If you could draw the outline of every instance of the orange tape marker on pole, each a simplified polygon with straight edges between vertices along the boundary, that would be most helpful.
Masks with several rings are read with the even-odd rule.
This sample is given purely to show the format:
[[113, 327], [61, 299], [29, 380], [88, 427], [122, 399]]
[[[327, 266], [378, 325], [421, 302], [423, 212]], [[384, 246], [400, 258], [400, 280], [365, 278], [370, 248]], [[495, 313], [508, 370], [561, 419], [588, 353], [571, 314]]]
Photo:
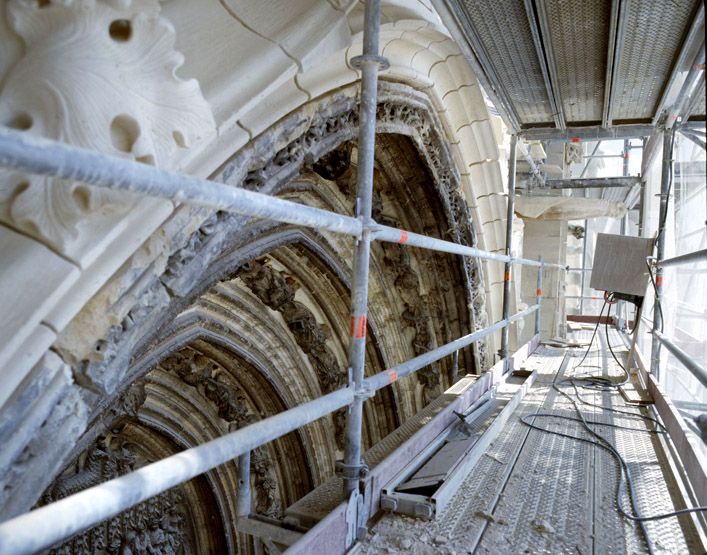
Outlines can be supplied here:
[[366, 337], [367, 315], [363, 315], [358, 317], [354, 316], [351, 319], [350, 332], [350, 336], [356, 339], [361, 339]]

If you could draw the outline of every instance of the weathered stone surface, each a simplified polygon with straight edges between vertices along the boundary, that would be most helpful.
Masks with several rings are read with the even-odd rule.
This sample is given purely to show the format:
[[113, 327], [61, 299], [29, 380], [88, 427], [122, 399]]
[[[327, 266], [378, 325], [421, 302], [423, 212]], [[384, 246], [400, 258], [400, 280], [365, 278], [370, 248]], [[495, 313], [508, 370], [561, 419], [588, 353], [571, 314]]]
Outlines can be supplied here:
[[0, 415], [0, 443], [4, 446], [0, 455], [0, 519], [4, 520], [28, 510], [36, 498], [37, 492], [45, 487], [48, 477], [54, 475], [61, 469], [66, 451], [66, 445], [74, 443], [83, 432], [87, 422], [87, 407], [74, 387], [69, 367], [55, 354], [49, 352], [34, 368], [27, 378], [27, 386], [5, 404]]

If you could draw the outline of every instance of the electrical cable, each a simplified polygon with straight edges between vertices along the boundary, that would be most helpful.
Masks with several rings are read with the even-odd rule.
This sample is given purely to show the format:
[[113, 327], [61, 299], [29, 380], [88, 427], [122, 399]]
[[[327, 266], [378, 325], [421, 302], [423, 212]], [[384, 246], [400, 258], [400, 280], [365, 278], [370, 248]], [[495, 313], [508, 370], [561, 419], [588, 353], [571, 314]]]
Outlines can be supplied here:
[[629, 374], [625, 366], [621, 363], [613, 350], [609, 336], [608, 324], [609, 318], [610, 320], [611, 305], [609, 304], [607, 315], [605, 322], [605, 333], [608, 347], [610, 351], [612, 356], [625, 375], [625, 379], [624, 383], [628, 382], [630, 378]]
[[655, 299], [660, 315], [660, 330], [662, 334], [663, 328], [664, 317], [662, 309], [662, 305], [656, 282], [650, 265], [649, 260], [653, 257], [646, 257], [646, 264], [648, 269], [648, 273], [654, 290], [654, 295]]
[[[609, 306], [605, 328], [608, 347], [614, 359], [624, 373], [623, 381], [617, 382], [603, 376], [587, 375], [573, 376], [560, 381], [560, 385], [570, 383], [579, 402], [610, 412], [627, 415], [654, 424], [656, 429], [639, 429], [587, 420], [582, 413], [576, 400], [560, 388], [557, 383], [553, 383], [552, 387], [571, 402], [579, 418], [549, 413], [535, 413], [519, 418], [523, 423], [532, 429], [591, 444], [601, 448], [610, 453], [619, 468], [619, 473], [615, 493], [616, 506], [620, 514], [630, 520], [637, 523], [645, 539], [649, 553], [653, 553], [654, 549], [644, 524], [649, 521], [659, 520], [691, 513], [707, 511], [707, 506], [682, 509], [673, 512], [644, 516], [638, 510], [634, 485], [629, 466], [626, 461], [611, 442], [592, 428], [590, 424], [597, 426], [607, 426], [637, 432], [660, 434], [668, 433], [666, 427], [655, 418], [633, 412], [625, 411], [589, 402], [582, 398], [577, 386], [596, 391], [613, 393], [621, 386], [629, 382], [630, 376], [625, 366], [620, 363], [613, 350], [608, 333], [608, 318], [611, 310]], [[578, 422], [595, 440], [553, 430], [535, 424], [536, 417], [545, 418], [553, 418]], [[604, 310], [611, 299], [610, 295], [605, 300], [595, 326], [588, 346], [580, 362], [572, 367], [572, 372], [583, 365], [590, 351], [598, 330]], [[624, 495], [628, 496], [631, 505], [630, 512], [625, 509], [623, 502]]]
[[607, 304], [605, 300], [598, 317], [597, 322], [594, 329], [589, 343], [583, 357], [579, 363], [573, 367], [573, 370], [582, 365], [584, 361], [589, 353], [598, 329], [600, 321]]

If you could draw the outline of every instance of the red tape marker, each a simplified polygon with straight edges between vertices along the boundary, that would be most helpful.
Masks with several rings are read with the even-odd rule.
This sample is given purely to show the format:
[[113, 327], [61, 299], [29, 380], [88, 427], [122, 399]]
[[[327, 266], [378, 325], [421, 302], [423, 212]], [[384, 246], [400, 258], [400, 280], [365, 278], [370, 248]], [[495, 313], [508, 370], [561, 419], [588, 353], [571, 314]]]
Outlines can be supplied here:
[[404, 230], [401, 230], [401, 233], [400, 238], [398, 242], [399, 244], [403, 244], [407, 242], [408, 238], [408, 232]]
[[387, 371], [390, 381], [390, 383], [397, 381], [398, 377], [396, 369], [391, 369]]
[[541, 289], [536, 289], [536, 296], [539, 297], [543, 294], [542, 293]]
[[661, 287], [663, 284], [663, 276], [659, 276], [656, 276], [655, 282], [657, 287]]
[[367, 315], [363, 315], [358, 317], [354, 316], [351, 319], [350, 332], [350, 336], [356, 339], [361, 339], [366, 337]]
[[511, 273], [508, 271], [507, 270], [504, 274], [504, 281], [510, 281], [511, 279]]

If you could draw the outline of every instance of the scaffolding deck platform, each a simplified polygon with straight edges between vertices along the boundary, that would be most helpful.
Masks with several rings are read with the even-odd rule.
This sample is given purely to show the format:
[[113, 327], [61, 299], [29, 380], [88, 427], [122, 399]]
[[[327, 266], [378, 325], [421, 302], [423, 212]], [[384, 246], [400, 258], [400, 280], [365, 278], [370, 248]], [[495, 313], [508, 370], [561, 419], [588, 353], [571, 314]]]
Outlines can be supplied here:
[[[573, 394], [572, 386], [560, 380], [585, 374], [621, 377], [622, 372], [607, 349], [606, 338], [602, 332], [599, 350], [595, 345], [581, 368], [576, 368], [585, 348], [569, 350], [542, 346], [523, 364], [524, 368], [538, 372], [535, 382], [499, 435], [463, 482], [444, 512], [435, 522], [388, 513], [382, 517], [355, 551], [360, 554], [385, 553], [447, 554], [476, 553], [647, 553], [648, 549], [640, 527], [619, 514], [615, 501], [618, 467], [609, 453], [591, 444], [529, 428], [520, 418], [538, 412], [576, 418], [577, 414], [571, 402], [552, 387], [555, 382], [561, 390]], [[639, 511], [646, 516], [685, 508], [664, 437], [650, 432], [645, 420], [580, 403], [585, 419], [633, 429], [594, 425], [616, 448], [628, 463], [633, 477]], [[655, 553], [703, 553], [705, 546], [691, 515], [647, 522], [645, 526]], [[590, 403], [653, 417], [653, 409], [627, 406], [619, 393], [581, 390], [581, 397]], [[556, 431], [590, 439], [579, 422], [567, 419], [538, 417], [533, 422]], [[617, 356], [626, 349], [615, 331], [609, 336]], [[590, 331], [575, 332], [574, 338], [586, 344], [590, 338]]]

